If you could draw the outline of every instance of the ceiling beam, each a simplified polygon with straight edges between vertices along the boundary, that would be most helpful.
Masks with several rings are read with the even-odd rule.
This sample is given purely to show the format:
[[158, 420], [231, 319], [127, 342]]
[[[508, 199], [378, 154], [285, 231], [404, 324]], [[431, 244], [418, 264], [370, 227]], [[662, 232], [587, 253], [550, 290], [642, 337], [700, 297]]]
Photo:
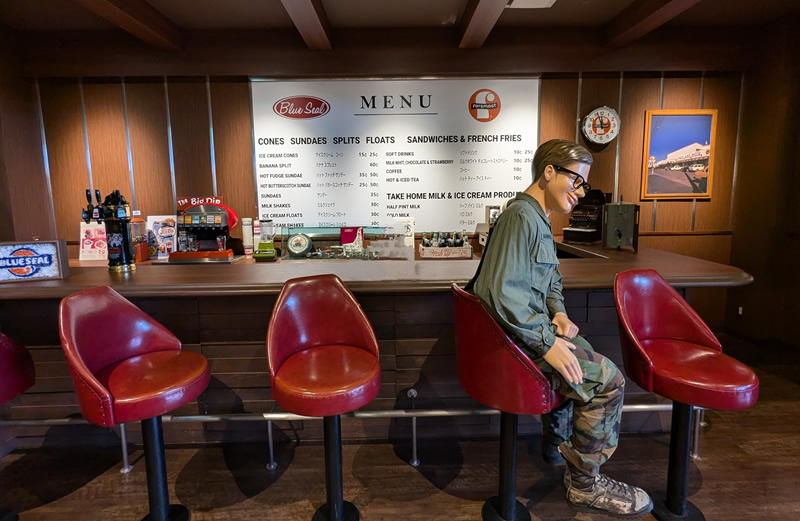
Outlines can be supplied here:
[[308, 48], [314, 50], [332, 50], [330, 35], [330, 25], [325, 11], [320, 0], [280, 0], [304, 40]]
[[638, 39], [676, 17], [702, 0], [635, 0], [615, 18], [605, 26], [606, 41], [607, 46], [616, 47], [625, 45]]
[[509, 0], [470, 0], [465, 9], [460, 26], [460, 38], [459, 48], [464, 49], [474, 49], [481, 48], [508, 3]]
[[88, 10], [154, 47], [171, 51], [180, 51], [182, 47], [182, 36], [180, 28], [144, 0], [72, 0]]

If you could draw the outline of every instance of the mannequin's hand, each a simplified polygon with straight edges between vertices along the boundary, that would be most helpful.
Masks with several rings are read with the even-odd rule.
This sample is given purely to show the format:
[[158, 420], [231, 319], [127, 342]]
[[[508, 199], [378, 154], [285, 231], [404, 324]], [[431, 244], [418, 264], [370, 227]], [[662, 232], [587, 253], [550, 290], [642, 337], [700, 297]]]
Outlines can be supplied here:
[[583, 374], [578, 360], [572, 352], [576, 348], [573, 344], [562, 338], [557, 337], [555, 342], [547, 353], [543, 356], [544, 360], [562, 375], [568, 382], [577, 384], [583, 382]]
[[557, 334], [566, 338], [571, 339], [577, 336], [579, 332], [579, 329], [576, 324], [571, 321], [566, 314], [562, 312], [557, 312], [551, 321], [557, 328]]

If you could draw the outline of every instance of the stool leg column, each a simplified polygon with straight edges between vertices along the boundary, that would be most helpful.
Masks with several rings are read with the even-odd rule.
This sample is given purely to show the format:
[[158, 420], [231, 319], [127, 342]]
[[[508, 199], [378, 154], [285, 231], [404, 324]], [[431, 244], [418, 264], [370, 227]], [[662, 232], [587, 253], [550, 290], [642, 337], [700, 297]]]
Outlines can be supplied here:
[[698, 508], [688, 501], [688, 476], [694, 407], [673, 400], [669, 455], [667, 487], [666, 494], [658, 494], [653, 497], [654, 505], [653, 516], [660, 521], [703, 521], [705, 518]]
[[188, 521], [190, 517], [188, 510], [181, 505], [170, 505], [168, 492], [162, 421], [161, 416], [153, 418], [141, 420], [143, 444], [145, 455], [145, 460], [150, 513], [142, 521]]
[[501, 516], [507, 520], [515, 519], [516, 501], [516, 448], [518, 421], [518, 415], [509, 413], [503, 412], [501, 414], [500, 439], [500, 480], [499, 491], [501, 503]]
[[161, 416], [141, 421], [143, 441], [145, 456], [147, 482], [150, 513], [152, 521], [169, 521], [168, 513], [169, 499], [166, 477], [166, 467]]
[[482, 521], [530, 521], [530, 514], [524, 506], [516, 500], [516, 466], [518, 415], [501, 411], [500, 429], [499, 486], [499, 495], [491, 498], [484, 503], [482, 510]]
[[690, 444], [692, 428], [692, 419], [694, 410], [692, 406], [677, 402], [673, 402], [672, 421], [672, 430], [670, 438], [668, 477], [666, 502], [667, 506], [672, 513], [681, 516], [685, 515], [688, 491], [688, 474], [690, 451]]
[[312, 521], [358, 521], [360, 516], [356, 507], [351, 503], [343, 500], [342, 460], [341, 443], [341, 428], [340, 415], [323, 417], [325, 457], [325, 468], [327, 503], [319, 508], [312, 517]]
[[324, 417], [325, 460], [326, 486], [328, 511], [329, 521], [342, 521], [343, 499], [342, 466], [341, 443], [341, 435], [340, 416]]

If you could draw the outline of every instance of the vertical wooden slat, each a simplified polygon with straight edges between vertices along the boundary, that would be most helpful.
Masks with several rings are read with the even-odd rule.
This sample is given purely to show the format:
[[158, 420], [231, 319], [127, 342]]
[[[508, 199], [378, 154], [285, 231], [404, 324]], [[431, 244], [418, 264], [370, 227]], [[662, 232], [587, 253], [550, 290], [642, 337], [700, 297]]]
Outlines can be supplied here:
[[6, 42], [0, 36], [0, 178], [4, 178], [0, 183], [2, 214], [4, 221], [0, 226], [3, 230], [0, 234], [6, 240], [30, 240], [34, 235], [46, 240], [57, 238], [52, 217], [48, 182], [44, 164], [35, 84], [33, 80], [23, 78], [21, 72], [10, 59], [6, 60], [4, 54], [9, 55], [13, 52], [11, 46], [4, 46]]
[[[718, 110], [715, 144], [712, 196], [711, 201], [698, 201], [695, 220], [695, 231], [717, 231], [728, 230], [729, 224], [730, 207], [732, 203], [733, 173], [741, 80], [740, 74], [731, 74], [706, 77], [704, 83], [704, 108]], [[730, 260], [725, 258], [722, 262], [726, 263]]]
[[[231, 207], [240, 217], [256, 217], [254, 177], [253, 175], [252, 118], [248, 81], [221, 80], [217, 81], [211, 80], [211, 99], [214, 129], [218, 192], [227, 206]], [[232, 230], [232, 236], [241, 237], [241, 227]]]
[[[619, 74], [605, 73], [591, 73], [583, 75], [580, 114], [581, 120], [578, 125], [582, 124], [582, 118], [592, 110], [602, 106], [607, 106], [619, 111], [618, 103], [619, 99]], [[616, 143], [613, 142], [600, 146], [587, 142], [581, 130], [579, 139], [579, 143], [592, 151], [594, 162], [591, 169], [589, 182], [593, 187], [609, 193], [613, 192], [616, 155]]]
[[81, 217], [81, 209], [86, 206], [85, 191], [89, 187], [79, 89], [76, 80], [42, 82], [40, 86], [44, 124], [47, 138], [54, 200], [57, 236], [69, 240], [78, 240]]
[[[540, 143], [553, 139], [559, 139], [574, 140], [576, 128], [575, 114], [577, 113], [578, 87], [578, 79], [577, 74], [572, 75], [549, 75], [543, 77], [541, 89], [541, 114]], [[562, 234], [561, 230], [568, 224], [568, 216], [552, 213], [550, 217], [554, 234]]]
[[117, 188], [130, 202], [132, 194], [127, 159], [127, 149], [124, 122], [122, 90], [120, 82], [104, 83], [93, 83], [85, 81], [83, 86], [87, 125], [88, 140], [92, 165], [92, 173], [94, 188], [100, 190], [103, 198]]
[[166, 104], [164, 93], [163, 81], [159, 79], [137, 82], [126, 79], [126, 86], [132, 158], [137, 198], [137, 209], [141, 210], [143, 216], [172, 214], [174, 205], [171, 186], [167, 133]]
[[200, 78], [188, 79], [179, 79], [169, 78], [169, 100], [174, 151], [176, 192], [178, 197], [189, 196], [211, 196], [213, 189], [209, 140], [209, 127], [207, 93], [204, 80]]
[[[663, 109], [700, 109], [701, 79], [699, 75], [685, 76], [676, 76], [668, 75], [664, 81], [664, 92]], [[692, 205], [691, 200], [665, 200], [659, 202], [657, 206], [656, 231], [691, 231]]]
[[626, 74], [624, 83], [623, 96], [623, 109], [620, 115], [621, 120], [620, 149], [620, 167], [619, 194], [622, 201], [640, 204], [640, 232], [651, 231], [652, 227], [652, 220], [645, 217], [652, 215], [652, 201], [640, 201], [644, 154], [644, 145], [643, 141], [646, 110], [658, 108], [660, 88], [660, 79], [659, 75]]

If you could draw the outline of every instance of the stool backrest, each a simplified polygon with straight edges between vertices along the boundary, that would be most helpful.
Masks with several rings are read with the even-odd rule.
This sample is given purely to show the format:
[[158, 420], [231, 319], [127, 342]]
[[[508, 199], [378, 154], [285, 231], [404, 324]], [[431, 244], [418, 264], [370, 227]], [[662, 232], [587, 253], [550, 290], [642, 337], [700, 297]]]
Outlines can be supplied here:
[[551, 389], [550, 381], [499, 325], [477, 298], [453, 283], [451, 287], [453, 296], [455, 337], [458, 375], [461, 385], [472, 398], [486, 406], [514, 414], [541, 414], [549, 412], [560, 400]]
[[149, 352], [181, 349], [181, 342], [167, 329], [109, 287], [103, 286], [78, 292], [62, 299], [59, 308], [59, 329], [61, 341], [84, 417], [90, 422], [102, 425], [114, 425], [112, 399], [109, 391], [94, 376], [101, 370], [123, 360]]
[[0, 405], [19, 395], [32, 386], [35, 381], [35, 369], [31, 355], [24, 346], [0, 332]]
[[630, 270], [616, 274], [614, 286], [615, 305], [617, 310], [624, 364], [627, 375], [645, 390], [652, 391], [652, 361], [648, 355], [646, 345], [642, 343], [653, 339], [670, 339], [687, 341], [721, 351], [722, 347], [717, 338], [700, 317], [681, 296], [657, 271], [649, 270]]
[[337, 275], [328, 274], [291, 279], [284, 284], [273, 309], [268, 328], [266, 344], [268, 361], [272, 379], [284, 361], [293, 354], [311, 348], [326, 345], [347, 345], [360, 348], [372, 353], [378, 358], [378, 344], [370, 323], [355, 297]]

